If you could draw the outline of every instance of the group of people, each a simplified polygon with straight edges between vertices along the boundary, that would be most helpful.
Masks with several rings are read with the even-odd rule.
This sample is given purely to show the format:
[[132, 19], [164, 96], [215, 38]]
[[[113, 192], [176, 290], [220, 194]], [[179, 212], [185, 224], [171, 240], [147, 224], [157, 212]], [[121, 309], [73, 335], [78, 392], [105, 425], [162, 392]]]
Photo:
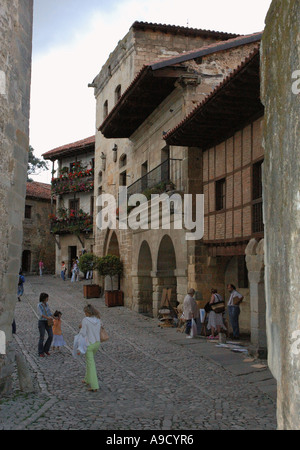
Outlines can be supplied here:
[[[76, 337], [80, 337], [85, 343], [84, 349], [79, 347], [80, 351], [85, 354], [86, 362], [86, 370], [85, 377], [81, 382], [87, 386], [89, 391], [95, 392], [99, 389], [99, 385], [94, 357], [100, 346], [100, 333], [102, 324], [100, 318], [100, 314], [98, 310], [91, 305], [85, 305], [84, 310], [85, 316], [79, 326], [79, 333], [74, 339], [74, 350], [77, 354], [79, 350], [75, 348]], [[38, 306], [38, 313], [39, 317], [38, 324], [39, 332], [38, 353], [40, 357], [50, 356], [50, 348], [53, 347], [53, 350], [57, 350], [66, 345], [62, 333], [61, 320], [62, 314], [59, 310], [52, 314], [48, 304], [49, 296], [47, 293], [41, 293]], [[47, 338], [45, 342], [45, 335], [47, 331]]]
[[[243, 295], [238, 292], [233, 284], [228, 284], [227, 287], [230, 296], [227, 304], [229, 320], [233, 333], [233, 339], [239, 339], [240, 335], [239, 330], [239, 326], [240, 304], [243, 300]], [[187, 338], [191, 338], [191, 333], [192, 319], [199, 319], [199, 311], [198, 306], [194, 298], [195, 290], [190, 288], [185, 298], [183, 304], [183, 316], [186, 323], [186, 327], [185, 331]], [[208, 339], [217, 339], [221, 330], [226, 328], [224, 321], [225, 307], [223, 312], [216, 312], [211, 309], [208, 314], [207, 329], [212, 332]], [[216, 289], [211, 289], [211, 296], [209, 302], [210, 307], [214, 304], [223, 302], [223, 299]]]
[[[80, 274], [79, 265], [79, 259], [80, 258], [76, 257], [77, 258], [72, 260], [71, 273], [71, 282], [74, 282], [79, 281], [79, 272]], [[66, 279], [67, 268], [64, 260], [61, 263], [61, 277], [64, 282]], [[93, 271], [91, 270], [85, 274], [85, 278], [88, 279], [92, 279], [93, 277]]]

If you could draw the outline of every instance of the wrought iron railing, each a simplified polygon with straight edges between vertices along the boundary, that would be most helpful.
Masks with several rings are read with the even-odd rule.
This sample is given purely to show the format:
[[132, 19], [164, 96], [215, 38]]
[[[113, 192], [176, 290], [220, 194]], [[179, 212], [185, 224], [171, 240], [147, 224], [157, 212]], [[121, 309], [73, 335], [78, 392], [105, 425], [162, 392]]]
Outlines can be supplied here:
[[168, 159], [137, 180], [127, 188], [128, 197], [134, 194], [138, 194], [142, 193], [146, 195], [148, 194], [155, 193], [163, 192], [169, 189], [174, 189], [181, 190], [181, 159]]

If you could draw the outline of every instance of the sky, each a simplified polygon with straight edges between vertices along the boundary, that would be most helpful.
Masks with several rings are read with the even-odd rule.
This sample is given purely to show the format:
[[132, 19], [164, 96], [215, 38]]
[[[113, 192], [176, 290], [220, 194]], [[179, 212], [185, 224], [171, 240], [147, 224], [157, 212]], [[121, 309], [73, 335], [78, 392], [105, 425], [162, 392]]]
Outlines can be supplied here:
[[[140, 21], [167, 24], [242, 34], [248, 34], [264, 30], [264, 20], [272, 0], [269, 0], [158, 0], [34, 0], [33, 46], [32, 63], [30, 130], [30, 144], [33, 148], [36, 157], [52, 149], [94, 135], [96, 128], [95, 118], [96, 112], [96, 104], [93, 88], [87, 88], [98, 73], [110, 54], [135, 21]], [[35, 181], [51, 183], [51, 170], [32, 177]]]

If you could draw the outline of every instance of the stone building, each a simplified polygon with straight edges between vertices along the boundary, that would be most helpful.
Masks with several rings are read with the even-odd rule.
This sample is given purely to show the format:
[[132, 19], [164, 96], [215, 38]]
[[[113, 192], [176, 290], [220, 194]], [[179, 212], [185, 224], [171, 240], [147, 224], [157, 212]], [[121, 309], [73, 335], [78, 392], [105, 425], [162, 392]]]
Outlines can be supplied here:
[[94, 200], [94, 167], [95, 137], [91, 136], [82, 140], [56, 148], [43, 154], [44, 159], [52, 161], [53, 165], [52, 171], [53, 175], [52, 180], [52, 193], [56, 198], [56, 210], [54, 210], [50, 220], [51, 226], [51, 232], [54, 237], [56, 245], [55, 268], [56, 274], [60, 274], [61, 262], [64, 261], [68, 270], [68, 275], [71, 276], [72, 261], [82, 253], [83, 249], [87, 251], [93, 251], [93, 222]]
[[0, 13], [0, 124], [0, 176], [0, 251], [1, 255], [0, 272], [0, 331], [1, 339], [5, 336], [6, 351], [4, 355], [0, 355], [0, 393], [8, 391], [11, 387], [11, 374], [14, 368], [15, 353], [12, 338], [12, 323], [16, 300], [16, 288], [21, 259], [23, 231], [23, 223], [26, 188], [28, 152], [29, 144], [29, 115], [31, 63], [33, 0], [19, 0], [11, 1], [7, 0], [1, 2]]
[[55, 270], [55, 240], [50, 232], [49, 217], [55, 207], [55, 200], [51, 199], [51, 185], [33, 181], [27, 183], [25, 209], [23, 224], [23, 238], [21, 268], [24, 274], [38, 274], [39, 270], [39, 261], [42, 260], [45, 266], [44, 273], [53, 274]]
[[264, 109], [260, 99], [259, 41], [256, 47], [226, 79], [180, 123], [166, 134], [164, 139], [169, 146], [188, 146], [188, 152], [197, 154], [200, 167], [197, 190], [204, 193], [204, 235], [189, 261], [188, 276], [189, 284], [208, 298], [211, 287], [217, 288], [219, 292], [227, 298], [226, 285], [230, 283], [234, 284], [245, 298], [241, 305], [240, 328], [242, 332], [250, 334], [254, 352], [258, 355], [265, 356], [267, 351], [264, 285], [264, 238], [262, 187], [262, 166], [264, 154], [262, 144], [262, 128]]
[[300, 252], [299, 213], [299, 201], [300, 197], [299, 186], [300, 169], [299, 160], [300, 136], [300, 45], [299, 41], [300, 17], [300, 4], [298, 0], [275, 1], [271, 4], [266, 20], [266, 25], [262, 41], [261, 58], [262, 101], [265, 107], [265, 118], [263, 131], [265, 158], [263, 171], [264, 203], [264, 218], [266, 238], [265, 244], [266, 286], [266, 309], [268, 345], [268, 364], [277, 382], [277, 417], [279, 429], [300, 430], [300, 304], [299, 300], [300, 284], [300, 271], [299, 256]]
[[[189, 114], [197, 104], [204, 100], [223, 79], [234, 70], [241, 60], [245, 58], [261, 39], [261, 33], [245, 36], [230, 36], [219, 33], [150, 24], [135, 23], [127, 35], [119, 44], [93, 82], [97, 104], [97, 124], [100, 128], [96, 134], [95, 194], [112, 193], [117, 199], [119, 186], [127, 186], [129, 196], [138, 193], [164, 192], [182, 194], [202, 193], [202, 160], [199, 156], [199, 148], [171, 146], [162, 138]], [[125, 275], [121, 284], [126, 306], [142, 313], [157, 315], [164, 286], [172, 289], [172, 300], [182, 302], [187, 291], [188, 283], [199, 291], [200, 296], [205, 299], [208, 292], [190, 275], [200, 267], [195, 258], [202, 244], [199, 240], [186, 240], [186, 230], [174, 227], [174, 215], [171, 214], [171, 229], [118, 229], [100, 230], [95, 226], [95, 250], [98, 255], [112, 253], [120, 256], [125, 266]], [[128, 54], [131, 41], [136, 39], [136, 46]], [[210, 256], [211, 265], [215, 265], [214, 255]], [[218, 285], [224, 290], [224, 281]], [[187, 47], [183, 49], [183, 41]]]

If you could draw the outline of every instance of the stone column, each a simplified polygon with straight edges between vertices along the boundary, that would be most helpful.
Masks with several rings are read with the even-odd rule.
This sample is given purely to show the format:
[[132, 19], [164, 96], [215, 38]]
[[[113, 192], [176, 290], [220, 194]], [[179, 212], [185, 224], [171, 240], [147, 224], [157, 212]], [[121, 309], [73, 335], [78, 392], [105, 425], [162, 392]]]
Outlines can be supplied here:
[[265, 284], [264, 281], [264, 239], [260, 240], [259, 243], [255, 239], [251, 239], [245, 251], [246, 255], [246, 262], [248, 271], [248, 275], [250, 292], [251, 333], [251, 352], [256, 357], [265, 359], [267, 356], [266, 322]]
[[299, 38], [300, 16], [300, 0], [273, 0], [266, 18], [266, 26], [261, 43], [261, 98], [265, 108], [263, 139], [265, 154], [263, 173], [265, 240], [266, 289], [268, 352], [269, 367], [277, 381], [277, 417], [279, 429], [300, 429], [300, 300], [300, 162], [299, 158], [300, 140], [300, 43]]
[[17, 285], [21, 259], [23, 231], [23, 222], [25, 202], [29, 139], [29, 111], [31, 67], [32, 27], [33, 4], [32, 0], [2, 0], [0, 8], [0, 151], [0, 252], [1, 258], [0, 287], [0, 311], [0, 330], [4, 332], [6, 337], [6, 353], [0, 356], [0, 393], [8, 391], [10, 387], [11, 374], [14, 368], [13, 363], [15, 358], [12, 337], [12, 325], [16, 300]]

